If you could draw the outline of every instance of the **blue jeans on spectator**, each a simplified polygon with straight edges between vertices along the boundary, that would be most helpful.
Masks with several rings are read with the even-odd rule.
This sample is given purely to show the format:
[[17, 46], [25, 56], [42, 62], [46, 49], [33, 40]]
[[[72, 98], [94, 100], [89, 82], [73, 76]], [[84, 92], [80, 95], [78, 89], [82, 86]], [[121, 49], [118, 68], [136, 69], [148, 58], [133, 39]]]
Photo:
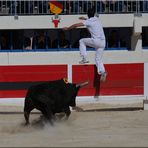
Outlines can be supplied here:
[[143, 10], [144, 12], [148, 12], [148, 1], [146, 0], [144, 1], [143, 2]]
[[115, 4], [115, 11], [120, 12], [122, 12], [124, 9], [124, 1], [117, 1]]
[[100, 13], [104, 12], [105, 8], [104, 4], [102, 3], [104, 2], [98, 1], [97, 0], [97, 4], [96, 8], [98, 13]]

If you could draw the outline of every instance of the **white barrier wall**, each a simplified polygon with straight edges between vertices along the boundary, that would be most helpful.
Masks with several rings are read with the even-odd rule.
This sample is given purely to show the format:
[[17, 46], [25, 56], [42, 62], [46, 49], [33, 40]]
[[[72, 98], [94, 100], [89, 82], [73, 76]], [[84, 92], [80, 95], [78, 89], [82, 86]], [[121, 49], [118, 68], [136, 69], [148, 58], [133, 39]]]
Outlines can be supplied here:
[[[5, 53], [1, 52], [0, 55], [0, 65], [35, 65], [60, 64], [78, 64], [81, 59], [80, 56], [79, 51], [60, 51], [52, 52], [48, 51], [50, 52], [7, 52]], [[121, 50], [105, 51], [104, 53], [103, 60], [105, 64], [120, 63], [143, 63], [148, 62], [148, 50], [144, 50], [140, 49], [140, 51], [133, 51]], [[91, 64], [95, 64], [95, 51], [88, 51], [88, 56], [90, 63]]]
[[[16, 20], [14, 16], [1, 16], [0, 27], [0, 29], [39, 29], [43, 28], [45, 29], [49, 28], [51, 29], [55, 28], [53, 21], [52, 23], [52, 18], [54, 18], [54, 15], [44, 15], [46, 16], [40, 15], [36, 15], [38, 16], [18, 16], [18, 20], [17, 18]], [[104, 27], [133, 27], [134, 19], [135, 18], [134, 14], [100, 14], [99, 16], [101, 20]], [[58, 28], [62, 28], [64, 27], [80, 21], [78, 18], [81, 16], [79, 15], [59, 15], [60, 21], [58, 25]], [[143, 18], [139, 20], [143, 22]], [[82, 15], [85, 16], [87, 15]]]
[[[48, 28], [53, 29], [55, 28], [54, 24], [52, 20], [54, 17], [54, 15], [35, 15], [31, 16], [18, 16], [18, 19], [17, 19], [13, 16], [0, 16], [1, 19], [0, 24], [0, 29], [50, 29]], [[132, 14], [100, 14], [99, 16], [103, 25], [103, 27], [134, 27], [135, 24], [135, 26], [136, 32], [141, 30], [140, 26], [147, 26], [148, 24], [148, 19], [147, 21], [148, 15], [148, 14], [143, 14], [140, 16], [135, 16], [137, 15], [130, 13]], [[86, 18], [86, 15], [59, 15], [60, 23], [59, 21], [58, 28], [62, 28], [68, 25], [79, 22], [81, 20], [77, 19], [81, 16], [85, 16]]]

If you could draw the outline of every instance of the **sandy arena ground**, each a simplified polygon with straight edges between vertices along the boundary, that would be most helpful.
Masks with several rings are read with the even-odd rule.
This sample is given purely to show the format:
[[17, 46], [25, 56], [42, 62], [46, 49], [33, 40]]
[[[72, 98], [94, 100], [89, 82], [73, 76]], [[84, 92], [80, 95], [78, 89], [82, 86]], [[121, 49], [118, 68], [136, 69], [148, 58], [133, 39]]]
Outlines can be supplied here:
[[40, 114], [34, 110], [30, 117], [31, 121], [31, 125], [27, 127], [24, 127], [23, 107], [15, 106], [0, 106], [0, 146], [3, 147], [144, 147], [148, 147], [148, 111], [142, 110], [143, 104], [117, 105], [102, 104], [98, 103], [99, 104], [93, 104], [81, 105], [85, 112], [79, 112], [73, 111], [68, 121], [58, 121], [52, 126], [48, 124], [41, 124], [45, 126], [37, 125], [37, 121], [39, 121]]

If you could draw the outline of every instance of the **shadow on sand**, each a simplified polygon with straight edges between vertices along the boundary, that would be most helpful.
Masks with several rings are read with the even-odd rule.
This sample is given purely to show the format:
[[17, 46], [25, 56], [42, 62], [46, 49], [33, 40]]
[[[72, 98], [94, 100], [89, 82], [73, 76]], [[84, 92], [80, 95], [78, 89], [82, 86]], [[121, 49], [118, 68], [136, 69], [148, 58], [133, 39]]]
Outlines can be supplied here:
[[115, 111], [132, 111], [143, 110], [143, 107], [120, 107], [118, 108], [110, 108], [96, 109], [91, 109], [83, 110], [83, 112], [102, 112]]

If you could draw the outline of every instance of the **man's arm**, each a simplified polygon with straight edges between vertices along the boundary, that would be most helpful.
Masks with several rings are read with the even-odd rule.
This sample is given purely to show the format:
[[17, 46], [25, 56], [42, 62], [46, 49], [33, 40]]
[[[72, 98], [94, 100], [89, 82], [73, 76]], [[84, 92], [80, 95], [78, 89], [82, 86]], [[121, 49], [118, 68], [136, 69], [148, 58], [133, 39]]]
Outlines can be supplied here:
[[80, 20], [87, 20], [87, 18], [82, 16], [83, 17], [79, 17]]
[[84, 26], [84, 24], [82, 23], [78, 23], [74, 24], [68, 27], [64, 27], [63, 30], [71, 30], [71, 29]]

